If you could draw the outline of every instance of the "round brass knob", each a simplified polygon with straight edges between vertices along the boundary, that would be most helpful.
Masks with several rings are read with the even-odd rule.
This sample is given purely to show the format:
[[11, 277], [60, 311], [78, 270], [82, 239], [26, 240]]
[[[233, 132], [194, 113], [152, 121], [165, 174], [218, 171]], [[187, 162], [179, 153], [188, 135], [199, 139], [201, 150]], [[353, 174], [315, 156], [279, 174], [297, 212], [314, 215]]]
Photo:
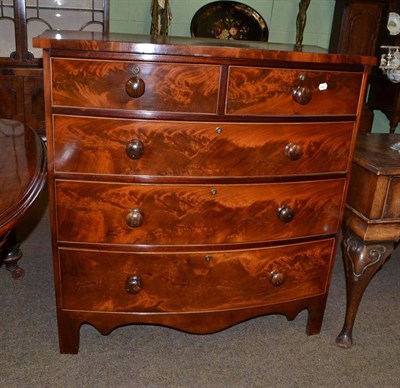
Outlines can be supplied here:
[[145, 90], [145, 83], [140, 77], [136, 76], [134, 76], [127, 81], [125, 87], [126, 92], [130, 97], [134, 98], [138, 98], [140, 97], [144, 94]]
[[303, 154], [303, 151], [301, 146], [297, 144], [293, 143], [288, 143], [285, 147], [285, 151], [284, 149], [285, 154], [290, 160], [294, 161], [300, 159]]
[[304, 86], [298, 86], [293, 90], [292, 97], [295, 102], [301, 105], [306, 105], [311, 101], [312, 97], [312, 92], [308, 87]]
[[126, 217], [126, 221], [129, 226], [132, 227], [140, 227], [143, 223], [143, 214], [140, 210], [140, 209], [135, 208], [130, 211]]
[[270, 282], [273, 286], [278, 287], [282, 285], [285, 281], [285, 277], [284, 274], [276, 270], [274, 270], [269, 274], [269, 278]]
[[294, 215], [294, 211], [290, 206], [286, 205], [283, 205], [279, 207], [277, 211], [277, 216], [280, 220], [281, 221], [285, 223], [288, 223], [293, 219]]
[[131, 294], [135, 295], [140, 293], [142, 289], [142, 282], [140, 277], [135, 275], [127, 278], [125, 286], [126, 291]]
[[144, 154], [144, 149], [145, 151], [144, 144], [138, 139], [132, 139], [126, 146], [126, 153], [129, 158], [135, 160], [140, 159]]

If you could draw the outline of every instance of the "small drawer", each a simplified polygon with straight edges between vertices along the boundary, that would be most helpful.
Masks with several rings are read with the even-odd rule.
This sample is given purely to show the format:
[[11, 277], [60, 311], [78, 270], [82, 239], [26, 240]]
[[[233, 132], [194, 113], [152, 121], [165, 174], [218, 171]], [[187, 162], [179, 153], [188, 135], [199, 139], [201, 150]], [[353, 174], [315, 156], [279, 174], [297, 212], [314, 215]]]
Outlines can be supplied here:
[[56, 209], [59, 241], [113, 244], [181, 245], [212, 244], [222, 244], [272, 241], [319, 235], [331, 235], [337, 232], [344, 193], [345, 179], [333, 179], [320, 181], [240, 185], [167, 185], [108, 183], [56, 180]]
[[353, 122], [323, 123], [287, 123], [283, 124], [261, 123], [236, 123], [154, 121], [90, 118], [86, 117], [54, 115], [54, 149], [55, 171], [92, 174], [192, 177], [244, 177], [287, 176], [324, 173], [347, 172], [353, 133]]
[[158, 111], [181, 113], [187, 112], [196, 113], [215, 114], [217, 109], [218, 93], [220, 78], [220, 67], [215, 65], [182, 64], [178, 63], [156, 63], [121, 61], [82, 60], [51, 58], [52, 106], [129, 110]]
[[315, 115], [319, 116], [330, 115], [356, 115], [362, 79], [362, 73], [326, 71], [299, 70], [232, 66], [229, 70], [226, 110], [227, 115]]
[[58, 251], [61, 273], [61, 309], [118, 312], [187, 312], [216, 311], [255, 307], [275, 303], [281, 303], [322, 294], [326, 292], [333, 251], [333, 240], [325, 240], [317, 242], [261, 249], [237, 251], [164, 253], [135, 253], [64, 249]]

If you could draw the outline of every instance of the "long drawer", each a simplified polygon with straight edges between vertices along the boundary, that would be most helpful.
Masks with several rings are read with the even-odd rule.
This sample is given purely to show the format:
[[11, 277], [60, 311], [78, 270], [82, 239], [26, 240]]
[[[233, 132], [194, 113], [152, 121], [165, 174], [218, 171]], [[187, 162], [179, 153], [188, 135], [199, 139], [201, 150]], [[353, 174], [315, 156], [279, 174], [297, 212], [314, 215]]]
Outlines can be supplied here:
[[57, 58], [52, 58], [51, 62], [52, 102], [53, 106], [150, 111], [181, 112], [216, 114], [218, 99], [221, 68], [215, 65], [207, 65], [187, 64], [92, 60]]
[[56, 172], [65, 172], [122, 175], [201, 177], [254, 177], [343, 172], [347, 172], [353, 133], [353, 122], [323, 123], [287, 123], [283, 124], [241, 123], [150, 121], [93, 118], [89, 117], [54, 115], [54, 164]]
[[251, 250], [196, 253], [185, 252], [175, 253], [131, 253], [65, 249], [59, 249], [61, 276], [61, 308], [66, 309], [119, 312], [194, 312], [224, 310], [260, 306], [272, 303], [280, 303], [317, 295], [326, 292], [331, 264], [334, 240], [330, 239], [319, 242]]
[[56, 210], [59, 241], [116, 244], [184, 245], [197, 244], [213, 244], [253, 242], [277, 240], [318, 235], [329, 235], [337, 232], [344, 192], [345, 179], [333, 179], [320, 181], [243, 185], [165, 185], [107, 183], [60, 180], [56, 180]]
[[227, 96], [226, 115], [315, 115], [319, 116], [328, 115], [356, 115], [362, 79], [362, 73], [282, 69], [255, 67], [247, 67], [231, 66], [229, 72]]

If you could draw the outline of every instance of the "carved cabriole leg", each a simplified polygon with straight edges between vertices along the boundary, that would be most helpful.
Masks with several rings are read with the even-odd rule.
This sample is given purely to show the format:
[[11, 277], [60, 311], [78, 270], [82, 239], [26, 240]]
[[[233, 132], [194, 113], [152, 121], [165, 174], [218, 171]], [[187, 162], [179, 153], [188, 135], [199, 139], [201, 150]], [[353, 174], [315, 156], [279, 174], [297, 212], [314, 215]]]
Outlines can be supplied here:
[[357, 311], [363, 294], [372, 277], [385, 262], [392, 253], [394, 248], [394, 243], [365, 243], [361, 240], [357, 238], [348, 230], [346, 230], [343, 237], [343, 258], [346, 276], [347, 301], [346, 314], [343, 328], [336, 340], [337, 346], [349, 349], [352, 345], [352, 332]]

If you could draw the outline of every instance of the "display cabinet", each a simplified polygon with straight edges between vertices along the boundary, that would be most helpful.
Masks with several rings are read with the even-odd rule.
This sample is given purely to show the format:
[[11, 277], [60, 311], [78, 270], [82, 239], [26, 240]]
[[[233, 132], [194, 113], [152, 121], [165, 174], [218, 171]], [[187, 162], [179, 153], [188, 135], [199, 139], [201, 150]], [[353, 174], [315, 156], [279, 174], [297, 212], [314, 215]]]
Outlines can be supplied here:
[[[399, 38], [390, 36], [387, 28], [388, 12], [400, 12], [400, 0], [336, 0], [329, 51], [338, 53], [381, 56], [380, 45], [399, 45]], [[368, 98], [363, 111], [361, 128], [362, 132], [370, 132], [372, 128], [374, 110], [381, 110], [389, 120], [387, 131], [394, 132], [400, 119], [400, 89], [398, 85], [391, 82], [383, 75], [381, 70], [376, 67], [371, 72]]]
[[390, 0], [381, 0], [377, 1], [365, 0], [336, 0], [330, 44], [330, 51], [334, 52], [364, 55], [376, 55], [379, 50], [378, 44], [382, 41], [386, 33], [384, 25], [387, 19], [387, 14], [389, 11], [389, 6]]
[[109, 26], [109, 0], [0, 0], [0, 117], [19, 121], [36, 130], [43, 136], [45, 135], [43, 84], [41, 50], [32, 48], [32, 38], [48, 29], [62, 29], [100, 31], [108, 32]]

